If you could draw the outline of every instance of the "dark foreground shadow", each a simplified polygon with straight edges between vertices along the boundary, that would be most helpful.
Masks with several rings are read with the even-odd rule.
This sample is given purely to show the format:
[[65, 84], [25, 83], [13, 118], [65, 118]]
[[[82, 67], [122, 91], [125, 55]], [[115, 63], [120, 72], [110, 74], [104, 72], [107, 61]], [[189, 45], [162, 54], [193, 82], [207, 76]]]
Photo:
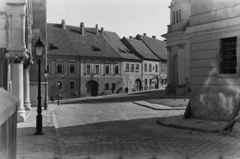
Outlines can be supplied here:
[[[209, 151], [204, 153], [198, 150], [199, 149], [193, 150], [192, 147], [194, 144], [191, 137], [189, 138], [186, 134], [184, 138], [178, 134], [178, 129], [174, 130], [170, 128], [159, 126], [155, 123], [157, 118], [148, 118], [146, 119], [142, 119], [122, 121], [114, 121], [95, 123], [84, 125], [80, 125], [68, 127], [59, 128], [60, 135], [64, 142], [65, 146], [65, 153], [68, 157], [72, 158], [76, 157], [90, 159], [97, 158], [112, 159], [110, 158], [123, 159], [136, 159], [143, 158], [141, 159], [173, 158], [177, 158], [182, 159], [198, 157], [206, 154], [212, 157], [213, 153], [217, 157], [221, 158], [219, 153], [214, 150]], [[222, 143], [218, 143], [219, 147], [223, 146]], [[206, 139], [206, 142], [210, 143], [213, 142]]]

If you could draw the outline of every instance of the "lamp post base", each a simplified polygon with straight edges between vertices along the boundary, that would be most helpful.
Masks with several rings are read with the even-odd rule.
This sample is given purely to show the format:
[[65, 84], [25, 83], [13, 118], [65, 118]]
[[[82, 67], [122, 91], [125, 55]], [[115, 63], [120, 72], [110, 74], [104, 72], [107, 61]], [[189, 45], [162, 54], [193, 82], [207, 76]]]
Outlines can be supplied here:
[[42, 115], [39, 115], [39, 113], [36, 117], [36, 125], [37, 125], [36, 129], [36, 133], [33, 135], [44, 135], [44, 133], [42, 131]]

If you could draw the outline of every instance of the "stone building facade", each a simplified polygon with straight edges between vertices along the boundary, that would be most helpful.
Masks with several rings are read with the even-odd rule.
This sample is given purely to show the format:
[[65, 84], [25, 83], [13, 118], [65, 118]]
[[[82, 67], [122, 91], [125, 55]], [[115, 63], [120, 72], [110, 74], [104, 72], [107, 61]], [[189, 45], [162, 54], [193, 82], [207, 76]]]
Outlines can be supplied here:
[[[83, 23], [78, 27], [66, 25], [64, 19], [61, 24], [48, 24], [48, 56], [47, 67], [50, 73], [48, 78], [49, 86], [49, 95], [57, 99], [59, 94], [61, 98], [67, 98], [91, 96], [110, 94], [119, 92], [123, 90], [122, 79], [122, 64], [123, 57], [119, 55], [105, 39], [103, 35], [104, 30], [98, 30], [98, 25], [94, 28], [86, 28]], [[60, 83], [60, 87], [58, 87], [57, 83]]]
[[146, 90], [159, 88], [160, 82], [159, 78], [160, 72], [159, 67], [160, 63], [160, 59], [144, 44], [142, 40], [138, 40], [133, 38], [134, 37], [127, 38], [123, 37], [125, 38], [122, 38], [122, 41], [126, 47], [138, 57], [142, 60], [141, 66], [142, 70], [141, 74], [142, 86], [143, 90]]
[[170, 25], [168, 25], [168, 32], [162, 36], [167, 39], [168, 61], [167, 65], [168, 69], [168, 85], [166, 89], [166, 93], [168, 94], [183, 95], [187, 95], [190, 93], [186, 90], [188, 90], [189, 84], [189, 71], [189, 51], [190, 53], [189, 37], [186, 33], [186, 29], [189, 24], [189, 20], [191, 11], [191, 7], [190, 0], [172, 0], [170, 7]]
[[190, 25], [187, 29], [187, 34], [189, 35], [190, 45], [190, 71], [191, 93], [190, 103], [191, 105], [191, 113], [192, 117], [214, 120], [228, 120], [233, 111], [236, 109], [235, 104], [236, 100], [239, 96], [240, 90], [240, 81], [239, 77], [240, 69], [239, 65], [240, 53], [239, 47], [240, 45], [239, 41], [240, 37], [240, 0], [234, 0], [229, 1], [223, 0], [191, 0], [191, 12]]
[[141, 77], [142, 70], [141, 59], [138, 57], [125, 46], [122, 42], [119, 36], [114, 32], [104, 31], [103, 35], [109, 43], [124, 59], [121, 64], [122, 75], [123, 83], [123, 89], [128, 88], [128, 92], [138, 91], [142, 90], [142, 75]]

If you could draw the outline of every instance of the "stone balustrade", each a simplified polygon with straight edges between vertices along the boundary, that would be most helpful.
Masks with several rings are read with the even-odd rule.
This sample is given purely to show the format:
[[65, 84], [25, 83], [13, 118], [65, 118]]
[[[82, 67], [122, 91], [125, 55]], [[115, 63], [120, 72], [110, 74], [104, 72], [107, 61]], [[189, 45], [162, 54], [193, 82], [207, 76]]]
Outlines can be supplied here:
[[19, 102], [14, 96], [9, 94], [7, 91], [2, 88], [0, 88], [0, 158], [3, 159], [16, 159], [16, 140], [17, 134], [16, 136], [17, 128], [17, 111], [19, 103]]

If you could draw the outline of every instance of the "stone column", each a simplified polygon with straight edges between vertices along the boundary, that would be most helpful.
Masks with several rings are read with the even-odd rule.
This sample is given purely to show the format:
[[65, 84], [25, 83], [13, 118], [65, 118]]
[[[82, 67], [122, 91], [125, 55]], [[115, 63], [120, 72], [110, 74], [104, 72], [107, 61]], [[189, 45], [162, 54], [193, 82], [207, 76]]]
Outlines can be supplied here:
[[11, 73], [12, 79], [12, 94], [19, 100], [18, 113], [18, 122], [22, 122], [25, 121], [26, 118], [25, 113], [24, 102], [24, 98], [23, 79], [23, 63], [26, 58], [27, 60], [28, 55], [25, 53], [25, 49], [20, 52], [20, 50], [8, 50], [8, 52], [5, 57], [10, 60], [10, 61], [12, 64], [12, 75]]
[[30, 94], [30, 82], [29, 78], [30, 79], [29, 75], [30, 67], [33, 63], [32, 59], [30, 58], [29, 58], [25, 61], [24, 66], [24, 104], [25, 110], [29, 110], [31, 109]]
[[167, 81], [168, 81], [167, 85], [170, 85], [172, 82], [171, 71], [172, 73], [171, 66], [171, 48], [169, 45], [167, 48], [167, 54], [168, 52], [167, 57]]
[[184, 67], [184, 62], [185, 64], [184, 57], [184, 52], [183, 52], [185, 44], [179, 44], [178, 47], [178, 84], [181, 85], [185, 83], [185, 78], [184, 80], [185, 75], [184, 70], [185, 72]]

